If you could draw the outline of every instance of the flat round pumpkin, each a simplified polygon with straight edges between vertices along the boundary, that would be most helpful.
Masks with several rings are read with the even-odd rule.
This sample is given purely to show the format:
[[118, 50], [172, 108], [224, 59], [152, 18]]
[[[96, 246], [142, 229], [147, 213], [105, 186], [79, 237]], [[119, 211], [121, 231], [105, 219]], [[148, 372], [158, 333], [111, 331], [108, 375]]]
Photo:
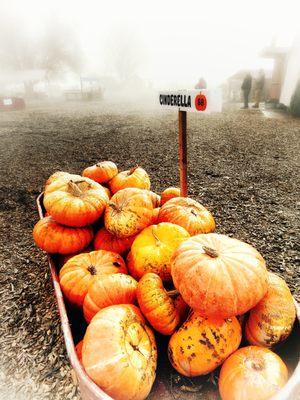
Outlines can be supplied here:
[[83, 172], [82, 171], [82, 176], [89, 178], [101, 184], [101, 183], [105, 183], [109, 182], [112, 178], [118, 174], [118, 169], [115, 163], [114, 163], [110, 161], [102, 161], [92, 166], [85, 168]]
[[116, 175], [109, 183], [109, 188], [114, 195], [117, 191], [127, 188], [136, 188], [150, 190], [150, 180], [148, 175], [146, 171], [142, 168], [137, 166], [129, 170], [123, 171]]

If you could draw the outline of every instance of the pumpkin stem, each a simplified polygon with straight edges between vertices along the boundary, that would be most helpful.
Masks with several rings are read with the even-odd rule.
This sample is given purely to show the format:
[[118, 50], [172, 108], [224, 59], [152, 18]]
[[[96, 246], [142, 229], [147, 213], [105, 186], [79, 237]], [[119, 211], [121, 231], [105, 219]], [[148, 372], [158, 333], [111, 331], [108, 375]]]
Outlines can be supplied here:
[[218, 254], [216, 250], [210, 247], [206, 246], [202, 246], [203, 249], [206, 254], [213, 258], [219, 257], [218, 256]]
[[191, 213], [195, 216], [197, 216], [197, 214], [195, 210], [193, 209], [191, 209]]
[[254, 370], [259, 371], [261, 371], [264, 367], [263, 362], [260, 360], [254, 360], [256, 361], [252, 361], [251, 366]]
[[172, 298], [177, 297], [179, 295], [179, 291], [176, 289], [172, 290], [171, 290], [167, 292], [168, 296]]
[[128, 176], [134, 173], [137, 168], [139, 168], [139, 167], [137, 164], [135, 167], [131, 168], [128, 172]]
[[159, 247], [161, 243], [158, 237], [155, 232], [156, 227], [154, 226], [152, 226], [152, 234], [155, 239], [157, 247], [158, 245]]
[[111, 202], [110, 204], [109, 202], [109, 206], [117, 212], [120, 212], [121, 211], [120, 207], [115, 204], [116, 203]]
[[102, 163], [100, 162], [98, 163], [96, 163], [96, 167], [100, 167], [101, 168], [102, 167]]
[[97, 270], [96, 270], [95, 266], [91, 265], [87, 268], [88, 272], [90, 272], [91, 275], [95, 275], [97, 274]]
[[72, 180], [71, 179], [68, 183], [68, 186], [71, 193], [75, 196], [80, 197], [83, 193], [79, 186], [78, 185], [79, 182], [75, 182]]

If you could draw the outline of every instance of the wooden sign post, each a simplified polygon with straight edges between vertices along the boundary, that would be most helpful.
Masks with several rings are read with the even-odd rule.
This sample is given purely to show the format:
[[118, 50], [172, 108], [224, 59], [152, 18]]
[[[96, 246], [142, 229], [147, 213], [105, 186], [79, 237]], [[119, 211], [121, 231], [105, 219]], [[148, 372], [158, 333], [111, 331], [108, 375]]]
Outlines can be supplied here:
[[187, 115], [186, 111], [179, 111], [178, 119], [179, 121], [179, 160], [180, 182], [180, 188], [181, 196], [186, 197], [188, 196], [187, 187]]

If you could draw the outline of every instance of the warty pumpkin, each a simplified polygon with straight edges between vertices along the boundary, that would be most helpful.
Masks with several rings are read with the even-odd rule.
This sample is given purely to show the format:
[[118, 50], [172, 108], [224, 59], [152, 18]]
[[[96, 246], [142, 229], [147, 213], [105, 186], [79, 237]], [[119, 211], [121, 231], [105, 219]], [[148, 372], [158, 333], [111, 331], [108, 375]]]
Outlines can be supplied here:
[[136, 236], [132, 236], [123, 238], [119, 238], [108, 231], [103, 227], [96, 233], [94, 241], [94, 246], [95, 250], [100, 250], [100, 249], [114, 252], [123, 255], [121, 254], [127, 253], [130, 249], [133, 242]]
[[268, 276], [265, 261], [258, 251], [248, 244], [224, 235], [211, 233], [194, 236], [181, 243], [173, 254], [171, 271], [174, 284], [186, 303], [192, 308], [199, 311], [203, 316], [220, 317], [224, 318], [245, 313], [256, 305], [266, 293], [268, 285]]
[[83, 303], [83, 311], [85, 319], [89, 323], [97, 312], [108, 306], [120, 304], [134, 304], [136, 301], [136, 292], [138, 283], [135, 279], [128, 275], [120, 273], [103, 275], [92, 283], [88, 290]]
[[224, 360], [239, 347], [242, 336], [240, 324], [235, 317], [229, 319], [211, 318], [202, 318], [198, 312], [192, 312], [188, 318], [178, 330], [171, 337], [168, 348], [168, 353], [169, 359], [172, 365], [180, 374], [191, 377], [208, 374], [224, 362]]
[[82, 354], [82, 361], [85, 371], [94, 382], [111, 397], [116, 400], [144, 400], [148, 395], [155, 379], [155, 373], [157, 362], [157, 352], [155, 338], [151, 330], [145, 323], [145, 321], [137, 307], [133, 305], [125, 304], [127, 305], [116, 305], [107, 307], [98, 312], [92, 320], [87, 329], [84, 339]]
[[92, 283], [104, 274], [127, 273], [127, 269], [123, 258], [118, 254], [103, 250], [99, 250], [88, 253], [79, 254], [70, 259], [61, 269], [59, 275], [60, 285], [64, 295], [71, 304], [81, 307], [88, 290]]
[[285, 384], [288, 378], [288, 371], [286, 366], [279, 356], [268, 349], [256, 346], [250, 346], [241, 348], [231, 355], [224, 363], [220, 371], [219, 384], [219, 389], [222, 400], [267, 400], [272, 398]]
[[136, 188], [150, 190], [150, 181], [149, 177], [147, 173], [143, 168], [137, 166], [131, 169], [118, 173], [109, 183], [109, 187], [112, 193], [114, 194], [122, 189], [129, 188]]
[[173, 198], [180, 197], [181, 195], [181, 193], [180, 188], [174, 187], [169, 187], [162, 192], [161, 197], [161, 206], [165, 204], [165, 203]]
[[110, 161], [102, 161], [92, 166], [85, 168], [83, 172], [82, 171], [82, 176], [89, 178], [101, 184], [101, 183], [105, 183], [109, 182], [112, 178], [118, 174], [118, 169], [115, 163], [114, 163]]
[[91, 227], [75, 228], [63, 226], [59, 224], [50, 216], [40, 219], [35, 225], [33, 231], [33, 237], [36, 244], [39, 247], [43, 250], [49, 253], [70, 254], [79, 252], [89, 245], [93, 238], [93, 231]]
[[268, 272], [268, 289], [265, 295], [254, 308], [251, 309], [246, 324], [246, 339], [251, 344], [261, 346], [270, 347], [285, 340], [291, 333], [296, 316], [296, 311], [292, 295], [285, 281], [275, 274]]
[[181, 226], [187, 230], [191, 236], [202, 233], [208, 233], [214, 231], [215, 227], [215, 223], [214, 219], [212, 215], [204, 206], [192, 199], [183, 197], [177, 197], [168, 201], [161, 207], [158, 218], [158, 222], [170, 222]]
[[161, 223], [157, 225], [152, 225], [146, 228], [140, 233], [136, 237], [131, 247], [130, 255], [127, 260], [129, 271], [136, 279], [140, 279], [145, 273], [150, 272], [155, 273], [161, 277], [163, 281], [171, 281], [171, 258], [175, 250], [181, 242], [189, 238], [188, 232], [183, 228], [177, 225], [170, 223]]

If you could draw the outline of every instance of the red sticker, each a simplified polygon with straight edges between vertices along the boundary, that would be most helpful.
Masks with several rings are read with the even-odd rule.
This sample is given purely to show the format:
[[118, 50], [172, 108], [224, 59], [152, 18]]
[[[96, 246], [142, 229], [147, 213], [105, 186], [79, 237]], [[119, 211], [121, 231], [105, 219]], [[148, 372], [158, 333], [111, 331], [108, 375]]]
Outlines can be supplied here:
[[204, 111], [206, 109], [207, 105], [207, 100], [205, 95], [200, 92], [195, 98], [195, 106], [198, 111]]

